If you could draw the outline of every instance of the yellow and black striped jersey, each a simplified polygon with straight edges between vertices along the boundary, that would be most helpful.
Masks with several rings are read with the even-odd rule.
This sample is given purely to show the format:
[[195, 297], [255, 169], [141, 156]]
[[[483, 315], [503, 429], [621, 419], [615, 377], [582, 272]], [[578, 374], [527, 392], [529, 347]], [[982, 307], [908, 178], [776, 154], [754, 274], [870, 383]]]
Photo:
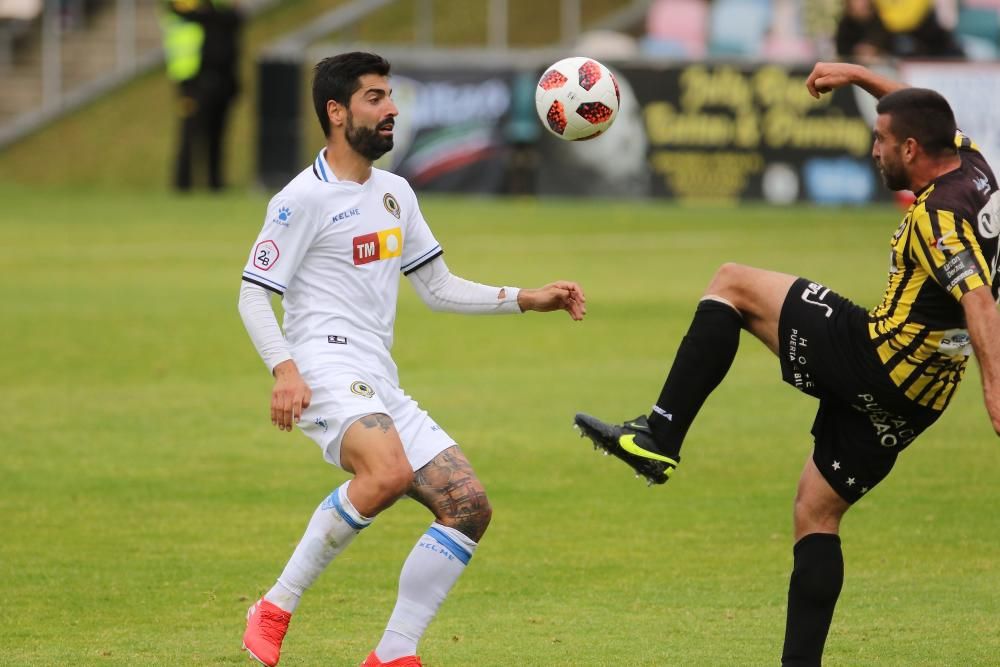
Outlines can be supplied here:
[[888, 282], [882, 302], [869, 313], [869, 333], [878, 355], [894, 383], [913, 401], [936, 410], [943, 410], [951, 399], [964, 372], [971, 348], [960, 300], [966, 292], [987, 285], [996, 299], [1000, 285], [996, 272], [1000, 221], [1000, 194], [995, 176], [975, 144], [960, 132], [955, 135], [961, 161], [960, 168], [940, 176], [919, 192], [892, 238]]

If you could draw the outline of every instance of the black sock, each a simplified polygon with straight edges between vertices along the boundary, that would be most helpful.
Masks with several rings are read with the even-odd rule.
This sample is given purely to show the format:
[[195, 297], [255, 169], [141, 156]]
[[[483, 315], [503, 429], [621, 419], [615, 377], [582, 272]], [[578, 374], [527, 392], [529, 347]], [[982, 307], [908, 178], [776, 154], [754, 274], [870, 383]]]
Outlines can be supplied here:
[[812, 533], [803, 537], [794, 546], [794, 568], [790, 578], [785, 639], [782, 660], [783, 667], [820, 667], [825, 642], [831, 622], [835, 606], [843, 584], [844, 564], [839, 535], [820, 533]]
[[732, 364], [738, 348], [742, 319], [734, 308], [724, 303], [710, 299], [703, 299], [699, 303], [688, 331], [680, 345], [656, 405], [648, 420], [658, 447], [665, 454], [677, 454], [691, 424], [707, 397], [724, 378]]

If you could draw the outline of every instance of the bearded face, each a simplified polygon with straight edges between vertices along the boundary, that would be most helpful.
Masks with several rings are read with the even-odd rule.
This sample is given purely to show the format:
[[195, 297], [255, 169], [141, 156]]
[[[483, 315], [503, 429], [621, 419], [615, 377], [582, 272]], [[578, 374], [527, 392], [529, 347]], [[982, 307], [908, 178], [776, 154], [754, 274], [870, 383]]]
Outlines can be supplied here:
[[362, 125], [355, 125], [353, 113], [348, 110], [345, 136], [348, 143], [358, 154], [373, 162], [393, 148], [393, 137], [391, 132], [394, 126], [394, 118], [391, 116], [380, 121], [373, 127], [369, 127]]
[[900, 153], [901, 151], [901, 146], [897, 144], [893, 149], [885, 150], [880, 154], [879, 158], [875, 161], [885, 185], [889, 190], [896, 191], [904, 190], [909, 188], [909, 178], [904, 168]]
[[894, 191], [910, 189], [910, 178], [905, 168], [902, 154], [904, 145], [892, 133], [889, 115], [883, 114], [877, 118], [873, 134], [874, 138], [872, 153], [872, 158], [887, 188]]

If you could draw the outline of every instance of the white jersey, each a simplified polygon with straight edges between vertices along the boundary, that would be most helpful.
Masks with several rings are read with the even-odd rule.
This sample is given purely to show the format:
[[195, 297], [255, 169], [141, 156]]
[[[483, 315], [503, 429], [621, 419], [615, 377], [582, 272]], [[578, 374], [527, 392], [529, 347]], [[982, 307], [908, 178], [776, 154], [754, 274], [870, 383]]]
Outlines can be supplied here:
[[399, 285], [399, 272], [410, 273], [443, 253], [417, 206], [416, 196], [405, 179], [375, 167], [365, 184], [337, 180], [326, 161], [324, 148], [310, 167], [304, 170], [270, 201], [263, 227], [244, 268], [243, 279], [283, 296], [284, 332], [297, 365], [305, 371], [345, 361], [375, 365], [386, 377], [398, 383], [398, 374], [391, 355]]

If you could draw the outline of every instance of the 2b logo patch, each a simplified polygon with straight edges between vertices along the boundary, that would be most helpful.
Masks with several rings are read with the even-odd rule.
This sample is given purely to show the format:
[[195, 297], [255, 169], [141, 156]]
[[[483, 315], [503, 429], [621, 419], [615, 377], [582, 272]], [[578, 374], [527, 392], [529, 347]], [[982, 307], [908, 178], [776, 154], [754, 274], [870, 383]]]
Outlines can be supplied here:
[[353, 238], [353, 260], [355, 265], [360, 265], [380, 260], [401, 256], [403, 243], [401, 228], [394, 228], [360, 236]]
[[260, 270], [267, 271], [279, 260], [280, 253], [276, 244], [270, 240], [266, 240], [257, 244], [254, 250], [253, 265]]

